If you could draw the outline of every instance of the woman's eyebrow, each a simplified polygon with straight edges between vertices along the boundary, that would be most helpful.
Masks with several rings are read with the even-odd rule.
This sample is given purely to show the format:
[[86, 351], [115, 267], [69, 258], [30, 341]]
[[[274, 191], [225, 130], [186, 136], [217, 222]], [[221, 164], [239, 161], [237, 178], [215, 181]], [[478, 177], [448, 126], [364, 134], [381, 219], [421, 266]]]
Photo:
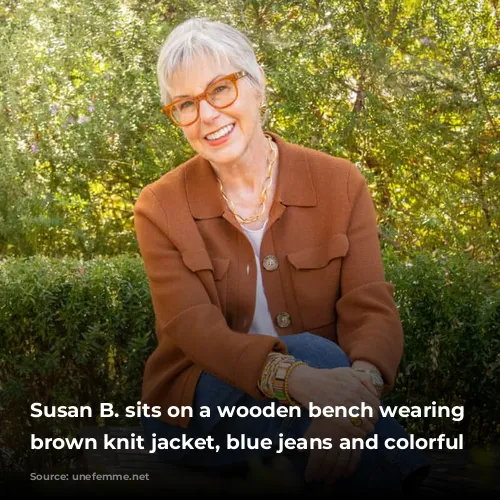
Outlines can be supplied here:
[[[205, 91], [208, 86], [209, 86], [220, 77], [225, 76], [221, 74], [220, 74], [216, 76], [209, 82], [207, 84], [205, 87]], [[172, 98], [172, 100], [177, 100], [175, 99], [190, 97], [189, 95], [177, 95]]]

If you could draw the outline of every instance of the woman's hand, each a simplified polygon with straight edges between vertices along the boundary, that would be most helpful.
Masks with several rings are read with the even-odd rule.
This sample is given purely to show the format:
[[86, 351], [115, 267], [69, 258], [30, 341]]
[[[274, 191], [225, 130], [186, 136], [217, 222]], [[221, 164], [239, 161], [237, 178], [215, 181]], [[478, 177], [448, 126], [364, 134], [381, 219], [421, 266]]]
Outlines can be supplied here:
[[339, 445], [342, 438], [350, 439], [356, 437], [363, 438], [373, 431], [378, 418], [378, 411], [380, 403], [375, 389], [369, 377], [364, 373], [360, 373], [346, 367], [331, 369], [317, 369], [306, 366], [297, 366], [290, 375], [288, 386], [289, 394], [306, 408], [311, 403], [322, 408], [329, 406], [333, 407], [342, 406], [348, 409], [354, 406], [360, 409], [363, 402], [372, 408], [372, 417], [362, 417], [359, 426], [354, 425], [350, 416], [313, 417], [312, 422], [304, 437], [308, 439], [315, 437], [322, 439], [331, 437], [333, 447], [329, 450], [312, 449], [310, 453], [305, 480], [324, 480], [328, 483], [332, 483], [341, 476], [346, 476], [352, 474], [358, 465], [361, 453], [361, 449], [347, 450], [341, 450]]
[[[291, 397], [307, 408], [311, 403], [322, 408], [326, 406], [344, 406], [348, 408], [353, 406], [360, 407], [362, 402], [372, 407], [373, 411], [373, 423], [377, 422], [380, 401], [370, 379], [366, 374], [354, 371], [351, 367], [345, 367], [330, 369], [317, 369], [304, 365], [297, 367], [291, 372], [288, 383], [288, 391]], [[339, 421], [341, 417], [333, 417]]]
[[324, 481], [328, 484], [333, 484], [339, 477], [351, 475], [356, 469], [359, 463], [362, 451], [361, 446], [351, 450], [345, 450], [340, 448], [340, 441], [342, 438], [359, 437], [359, 434], [355, 431], [356, 427], [352, 426], [353, 433], [350, 437], [349, 432], [337, 425], [334, 418], [323, 417], [313, 418], [307, 431], [304, 436], [307, 439], [316, 438], [323, 439], [327, 437], [331, 439], [332, 446], [331, 449], [311, 449], [304, 477], [306, 481]]

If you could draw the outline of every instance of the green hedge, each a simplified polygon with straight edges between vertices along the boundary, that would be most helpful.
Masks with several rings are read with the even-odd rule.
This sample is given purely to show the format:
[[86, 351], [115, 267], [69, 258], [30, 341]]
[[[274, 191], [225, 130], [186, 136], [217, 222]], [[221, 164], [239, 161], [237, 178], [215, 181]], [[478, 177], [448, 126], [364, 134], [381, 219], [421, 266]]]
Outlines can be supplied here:
[[[148, 286], [141, 260], [135, 257], [122, 256], [117, 258], [99, 259], [83, 262], [74, 259], [54, 260], [39, 258], [6, 261], [0, 267], [0, 414], [1, 422], [0, 444], [17, 451], [29, 468], [38, 468], [47, 458], [47, 454], [28, 452], [30, 434], [34, 433], [39, 437], [64, 436], [77, 432], [78, 425], [92, 425], [99, 422], [68, 418], [62, 419], [30, 418], [30, 404], [40, 401], [46, 405], [90, 405], [94, 415], [98, 413], [100, 402], [112, 402], [119, 408], [134, 404], [139, 398], [144, 361], [154, 346], [154, 320]], [[61, 450], [56, 453], [61, 458], [65, 455]]]
[[[92, 424], [137, 424], [136, 421], [85, 421], [81, 419], [36, 419], [29, 416], [31, 403], [40, 401], [46, 405], [89, 405], [97, 412], [100, 402], [113, 402], [118, 408], [133, 404], [139, 399], [144, 361], [155, 346], [154, 318], [148, 285], [142, 262], [137, 256], [122, 256], [113, 258], [98, 258], [84, 262], [73, 259], [53, 260], [42, 257], [6, 260], [0, 265], [0, 448], [12, 450], [31, 471], [48, 458], [29, 451], [29, 435], [33, 433], [40, 437], [67, 436], [78, 432], [78, 426]], [[416, 419], [403, 422], [411, 431], [430, 434], [460, 432], [465, 434], [469, 445], [499, 442], [500, 434], [500, 319], [498, 279], [494, 265], [476, 262], [465, 256], [448, 258], [422, 253], [402, 263], [393, 252], [384, 251], [388, 279], [396, 285], [396, 295], [406, 336], [406, 348], [395, 388], [386, 400], [388, 404], [426, 405], [432, 401], [449, 405], [466, 405], [466, 420], [456, 423], [449, 419]], [[71, 459], [71, 452], [58, 451], [52, 460]]]
[[450, 419], [410, 419], [405, 422], [409, 428], [424, 435], [442, 433], [463, 433], [468, 445], [500, 442], [500, 294], [498, 265], [486, 262], [480, 263], [465, 255], [449, 256], [419, 253], [403, 262], [398, 260], [396, 255], [388, 252], [384, 254], [388, 279], [396, 285], [396, 297], [405, 333], [405, 350], [394, 391], [387, 400], [388, 404], [400, 404], [429, 405], [432, 401], [444, 405], [464, 405], [466, 418], [461, 422], [455, 423]]

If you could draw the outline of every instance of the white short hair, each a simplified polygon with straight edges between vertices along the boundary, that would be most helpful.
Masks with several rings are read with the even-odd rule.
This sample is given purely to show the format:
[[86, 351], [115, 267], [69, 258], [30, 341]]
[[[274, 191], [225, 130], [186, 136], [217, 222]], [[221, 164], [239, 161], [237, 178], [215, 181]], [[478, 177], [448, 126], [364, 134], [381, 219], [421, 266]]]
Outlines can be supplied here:
[[157, 75], [161, 98], [163, 106], [171, 102], [171, 97], [168, 92], [168, 85], [175, 71], [188, 67], [198, 57], [213, 57], [217, 63], [224, 61], [234, 66], [236, 71], [244, 70], [248, 73], [250, 82], [262, 96], [262, 104], [265, 100], [265, 80], [250, 41], [242, 32], [226, 24], [206, 18], [191, 18], [174, 28], [161, 48], [157, 65]]

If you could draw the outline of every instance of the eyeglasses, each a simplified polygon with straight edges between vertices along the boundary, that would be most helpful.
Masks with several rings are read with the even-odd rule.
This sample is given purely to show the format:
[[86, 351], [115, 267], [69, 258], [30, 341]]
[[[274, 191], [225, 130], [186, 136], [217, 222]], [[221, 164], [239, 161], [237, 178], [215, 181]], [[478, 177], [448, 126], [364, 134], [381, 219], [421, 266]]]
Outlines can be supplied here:
[[210, 84], [204, 92], [192, 98], [184, 98], [178, 99], [167, 105], [162, 108], [162, 112], [171, 118], [173, 122], [182, 127], [189, 126], [199, 119], [199, 112], [200, 102], [203, 98], [212, 106], [217, 109], [224, 109], [234, 103], [238, 97], [238, 89], [236, 81], [248, 75], [245, 71], [240, 71], [223, 77]]

